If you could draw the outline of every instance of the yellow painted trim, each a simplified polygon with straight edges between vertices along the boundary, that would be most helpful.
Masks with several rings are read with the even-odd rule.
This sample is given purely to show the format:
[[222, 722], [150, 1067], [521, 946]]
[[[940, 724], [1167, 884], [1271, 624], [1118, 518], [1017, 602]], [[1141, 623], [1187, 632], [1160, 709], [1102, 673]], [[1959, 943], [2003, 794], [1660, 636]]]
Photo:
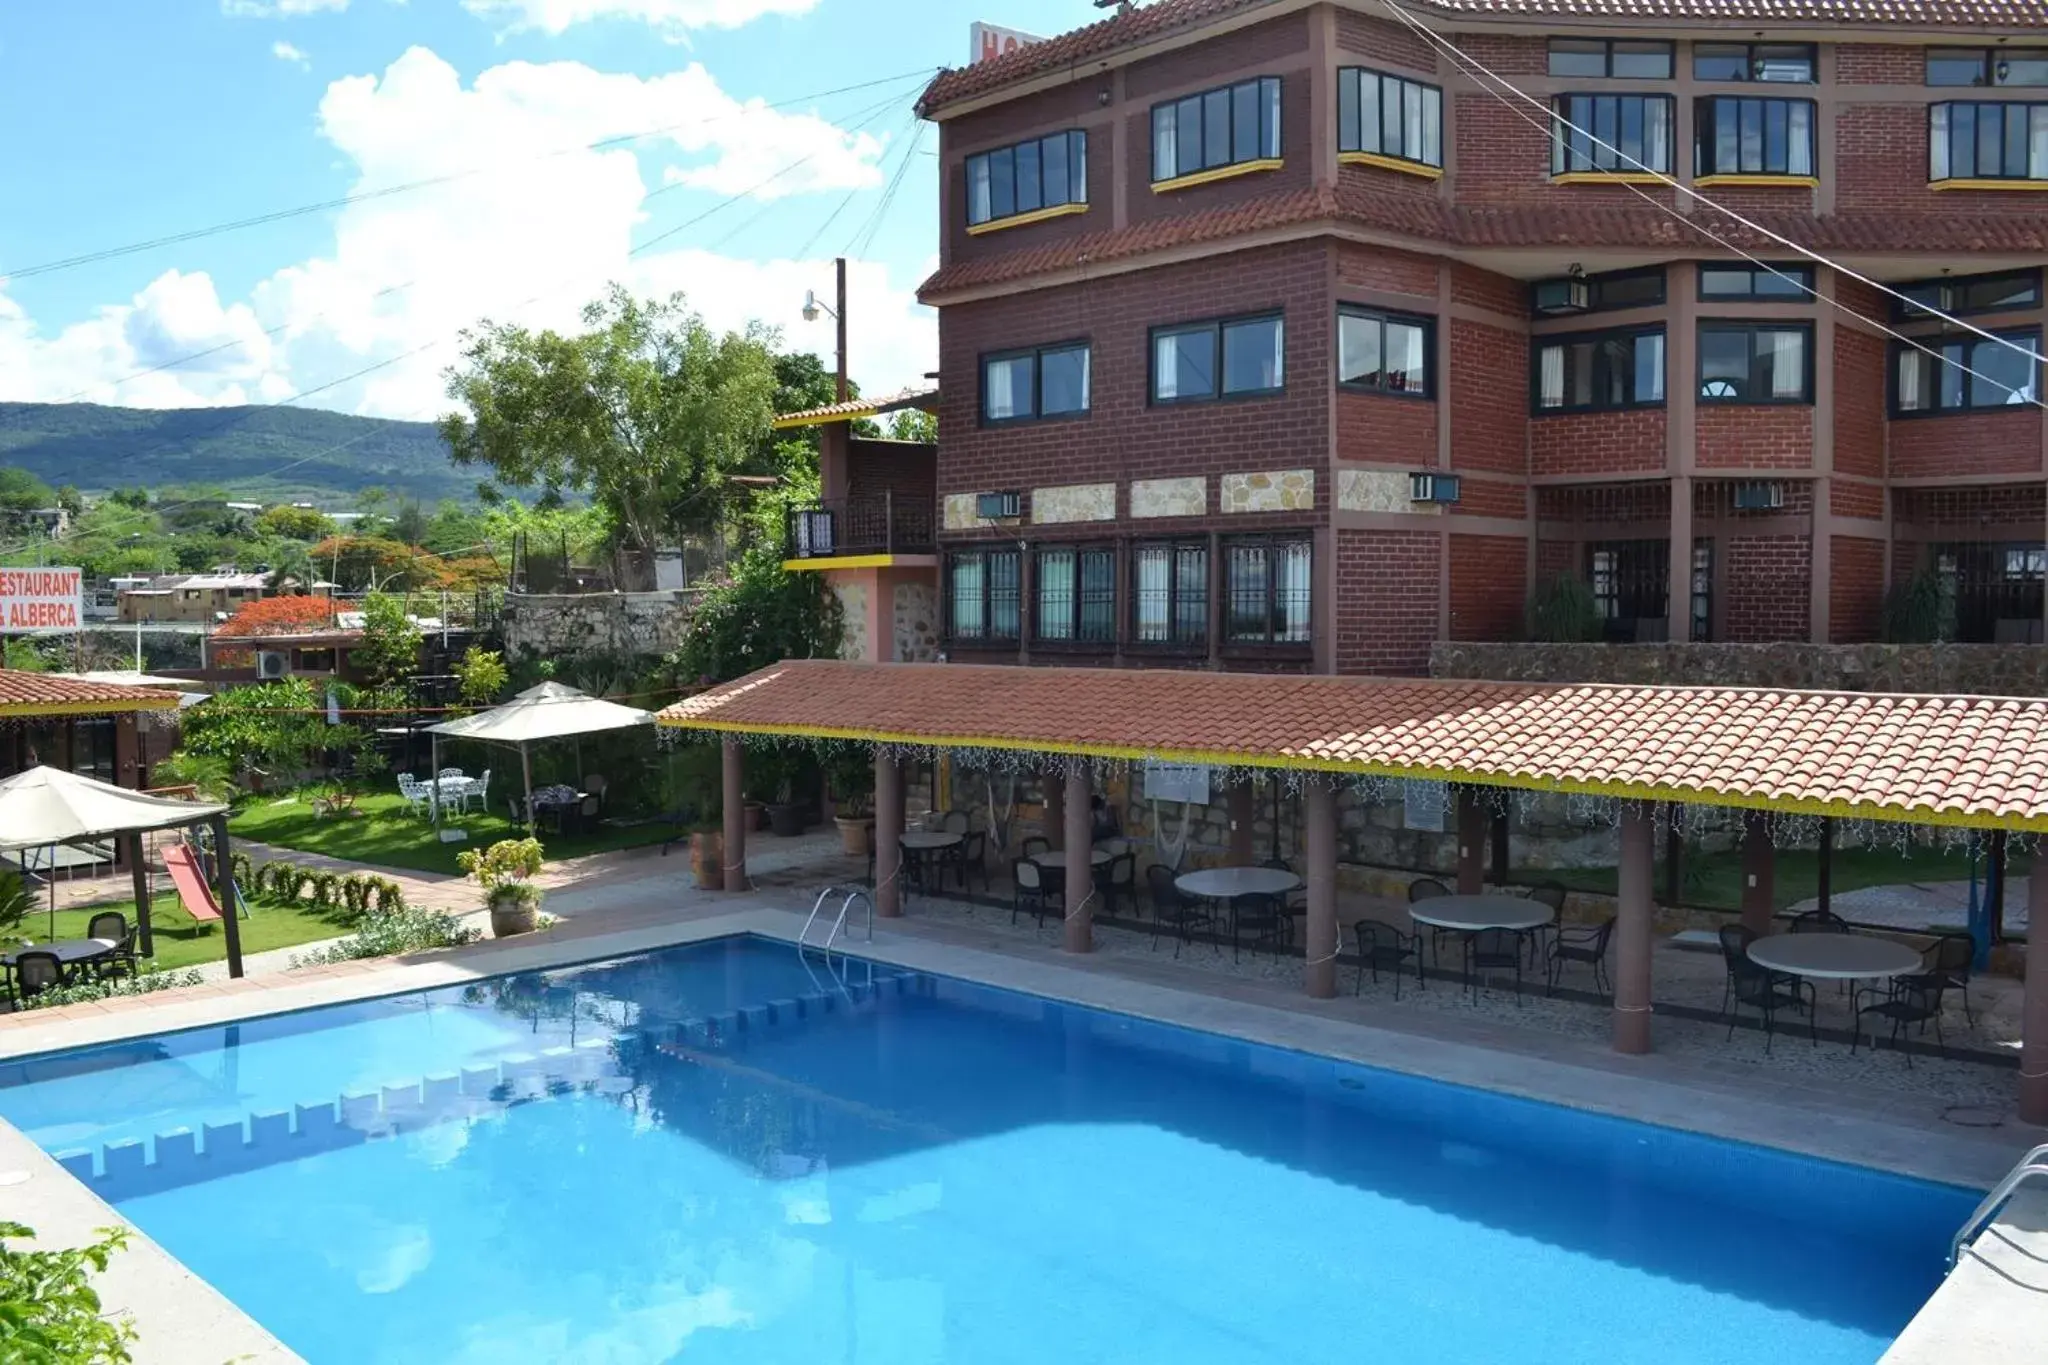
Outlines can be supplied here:
[[1714, 174], [1696, 178], [1693, 183], [1697, 187], [1722, 187], [1739, 186], [1773, 188], [1778, 187], [1795, 187], [1818, 188], [1820, 182], [1818, 176], [1731, 174]]
[[1167, 193], [1249, 174], [1281, 169], [1284, 164], [1283, 158], [1269, 158], [1231, 164], [1152, 183], [1151, 187], [1154, 194]]
[[1629, 185], [1663, 185], [1671, 178], [1653, 173], [1589, 171], [1556, 174], [1551, 177], [1551, 184], [1562, 185], [1614, 184]]
[[1454, 782], [1504, 788], [1602, 796], [1621, 800], [1672, 801], [1848, 819], [1865, 819], [1956, 827], [2048, 832], [2048, 816], [2012, 818], [1975, 817], [1959, 812], [1842, 802], [1776, 799], [1728, 791], [1634, 783], [1606, 783], [1545, 778], [1534, 775], [1343, 761], [1293, 754], [1249, 754], [1231, 751], [1144, 749], [1134, 747], [988, 737], [924, 735], [843, 727], [720, 722], [710, 718], [674, 717], [660, 712], [656, 723], [672, 728], [734, 734], [840, 740], [936, 748], [974, 748], [1113, 759], [1288, 770]]
[[903, 557], [890, 553], [871, 554], [784, 560], [783, 565], [786, 572], [849, 569], [882, 568], [895, 566]]
[[994, 220], [967, 227], [967, 233], [971, 236], [978, 236], [1011, 228], [1024, 226], [1062, 217], [1087, 212], [1087, 203], [1069, 203]]
[[62, 703], [46, 703], [28, 702], [0, 703], [0, 717], [68, 717], [126, 713], [149, 710], [167, 710], [177, 708], [177, 697], [156, 698], [137, 697], [133, 699], [113, 699], [102, 701], [82, 701]]
[[1365, 165], [1431, 180], [1440, 180], [1444, 173], [1442, 168], [1373, 153], [1355, 151], [1339, 153], [1339, 163], [1345, 165]]
[[1928, 188], [1933, 191], [1971, 190], [2035, 192], [2048, 190], [2048, 180], [1984, 179], [1957, 179], [1928, 182]]

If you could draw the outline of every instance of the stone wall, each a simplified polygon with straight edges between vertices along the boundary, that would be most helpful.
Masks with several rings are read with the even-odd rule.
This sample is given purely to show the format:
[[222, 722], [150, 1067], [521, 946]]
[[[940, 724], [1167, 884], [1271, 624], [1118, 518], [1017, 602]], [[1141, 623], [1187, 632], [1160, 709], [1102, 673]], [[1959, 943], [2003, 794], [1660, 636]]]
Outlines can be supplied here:
[[539, 658], [563, 659], [590, 653], [661, 655], [677, 647], [697, 598], [694, 591], [585, 594], [535, 594], [507, 593], [502, 619], [507, 663]]
[[1657, 685], [1742, 685], [1868, 692], [1947, 693], [2012, 696], [2048, 696], [2048, 645], [1755, 644], [1582, 644], [1438, 642], [1431, 650], [1430, 671], [1433, 677], [1545, 682], [1599, 682]]
[[930, 662], [936, 660], [939, 651], [937, 591], [932, 584], [917, 581], [896, 582], [892, 592], [893, 660], [900, 662]]

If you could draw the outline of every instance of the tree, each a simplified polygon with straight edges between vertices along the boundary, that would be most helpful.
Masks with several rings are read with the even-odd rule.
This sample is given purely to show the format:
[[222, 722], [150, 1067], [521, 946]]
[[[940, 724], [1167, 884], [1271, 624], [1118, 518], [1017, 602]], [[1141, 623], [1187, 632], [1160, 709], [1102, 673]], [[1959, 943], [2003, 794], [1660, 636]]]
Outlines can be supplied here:
[[70, 484], [66, 484], [57, 488], [55, 496], [55, 504], [74, 517], [82, 514], [85, 510], [84, 500], [79, 490]]
[[126, 1316], [107, 1313], [89, 1277], [104, 1274], [113, 1256], [126, 1246], [130, 1233], [124, 1228], [97, 1229], [99, 1240], [82, 1247], [57, 1250], [28, 1250], [6, 1243], [34, 1239], [33, 1228], [11, 1221], [0, 1221], [0, 1360], [25, 1365], [124, 1365], [133, 1359], [129, 1348], [136, 1331]]
[[294, 677], [275, 682], [229, 688], [193, 706], [181, 715], [181, 752], [221, 758], [244, 768], [293, 774], [308, 768], [315, 753], [353, 741], [360, 731], [326, 724], [324, 703], [304, 677]]
[[570, 336], [487, 322], [464, 334], [463, 362], [448, 372], [448, 395], [468, 410], [443, 417], [438, 426], [457, 464], [486, 466], [507, 483], [559, 497], [564, 491], [585, 491], [606, 511], [620, 544], [639, 551], [716, 526], [722, 514], [726, 474], [740, 470], [767, 430], [775, 384], [771, 331], [752, 326], [745, 332], [717, 335], [675, 295], [666, 301], [639, 301], [615, 284], [606, 297], [584, 309], [584, 332]]
[[423, 544], [428, 531], [429, 523], [427, 515], [417, 500], [408, 499], [402, 503], [392, 523], [392, 537], [407, 545], [416, 546]]
[[892, 414], [887, 431], [888, 438], [896, 440], [935, 443], [938, 438], [937, 419], [935, 415], [920, 409], [904, 409]]
[[665, 660], [673, 672], [686, 681], [724, 682], [789, 658], [838, 657], [844, 625], [841, 603], [816, 573], [784, 571], [779, 553], [769, 547], [748, 552], [738, 562], [730, 579], [703, 592], [679, 645]]
[[215, 640], [312, 633], [334, 629], [336, 606], [328, 597], [309, 595], [288, 595], [263, 598], [246, 603], [212, 633]]
[[119, 488], [110, 493], [107, 500], [113, 503], [133, 509], [147, 509], [151, 501], [149, 492], [146, 488], [137, 486]]
[[23, 512], [34, 508], [51, 506], [56, 494], [48, 485], [24, 469], [0, 465], [0, 512]]
[[459, 681], [459, 695], [465, 703], [477, 706], [489, 706], [494, 704], [507, 685], [508, 675], [501, 653], [471, 645], [454, 668]]
[[281, 504], [266, 509], [256, 517], [254, 525], [258, 533], [268, 536], [305, 542], [315, 542], [334, 534], [334, 523], [324, 514], [315, 509]]
[[364, 621], [361, 640], [351, 650], [351, 661], [376, 685], [395, 683], [412, 675], [418, 667], [422, 635], [416, 624], [407, 616], [403, 599], [377, 591], [368, 595], [362, 605]]
[[0, 641], [0, 666], [19, 672], [44, 672], [49, 670], [50, 665], [46, 656], [31, 637], [19, 636]]

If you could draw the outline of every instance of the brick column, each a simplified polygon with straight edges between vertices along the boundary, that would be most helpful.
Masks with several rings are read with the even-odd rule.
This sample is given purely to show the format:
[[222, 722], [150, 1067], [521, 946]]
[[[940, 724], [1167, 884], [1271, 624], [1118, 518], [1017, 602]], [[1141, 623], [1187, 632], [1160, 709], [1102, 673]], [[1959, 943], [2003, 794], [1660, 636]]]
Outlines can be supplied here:
[[1741, 895], [1741, 923], [1760, 936], [1770, 933], [1774, 914], [1774, 879], [1775, 851], [1768, 813], [1763, 811], [1746, 811], [1743, 816], [1744, 826], [1741, 861], [1743, 876]]
[[894, 757], [877, 750], [875, 776], [875, 862], [876, 910], [883, 917], [900, 917], [903, 904], [901, 873], [902, 851], [901, 841], [905, 820], [903, 769]]
[[1093, 877], [1091, 830], [1092, 822], [1090, 765], [1082, 759], [1071, 761], [1065, 780], [1064, 821], [1065, 849], [1065, 920], [1064, 947], [1068, 952], [1085, 953], [1092, 951]]
[[1255, 858], [1254, 832], [1256, 815], [1253, 786], [1249, 778], [1237, 782], [1228, 788], [1226, 798], [1229, 828], [1228, 835], [1228, 863], [1235, 866], [1251, 866]]
[[1691, 596], [1693, 540], [1693, 481], [1685, 476], [1671, 479], [1669, 533], [1669, 555], [1667, 611], [1667, 635], [1670, 642], [1685, 642], [1691, 639]]
[[1455, 787], [1456, 824], [1458, 854], [1456, 891], [1462, 895], [1481, 894], [1484, 889], [1484, 864], [1487, 848], [1489, 829], [1488, 813], [1478, 790], [1468, 786]]
[[745, 865], [746, 821], [744, 803], [744, 751], [742, 741], [736, 738], [726, 738], [722, 745], [723, 835], [721, 859], [723, 867], [722, 886], [727, 893], [745, 891]]
[[1306, 956], [1304, 987], [1310, 997], [1328, 998], [1336, 994], [1336, 955], [1340, 947], [1336, 907], [1337, 843], [1336, 792], [1328, 782], [1310, 779], [1303, 790], [1307, 895]]
[[1653, 907], [1652, 901], [1654, 808], [1645, 802], [1623, 803], [1620, 826], [1618, 917], [1614, 935], [1616, 960], [1612, 1046], [1621, 1053], [1644, 1054], [1651, 1049], [1651, 1018]]
[[2023, 1120], [2037, 1125], [2048, 1124], [2048, 869], [2036, 867], [2028, 877], [2029, 930], [2025, 969], [2019, 1109]]

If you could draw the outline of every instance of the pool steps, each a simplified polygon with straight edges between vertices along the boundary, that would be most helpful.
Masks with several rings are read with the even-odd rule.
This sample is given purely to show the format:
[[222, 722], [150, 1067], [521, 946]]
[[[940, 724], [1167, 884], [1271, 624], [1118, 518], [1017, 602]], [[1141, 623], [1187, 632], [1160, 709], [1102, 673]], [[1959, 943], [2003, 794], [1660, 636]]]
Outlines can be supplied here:
[[470, 1121], [512, 1106], [578, 1091], [615, 1095], [632, 1091], [635, 1082], [617, 1070], [612, 1044], [636, 1037], [669, 1055], [728, 1052], [829, 1016], [868, 1011], [892, 996], [935, 994], [935, 981], [919, 973], [892, 972], [836, 990], [792, 996], [526, 1054], [343, 1095], [334, 1100], [252, 1112], [239, 1120], [170, 1129], [145, 1140], [133, 1138], [55, 1153], [58, 1163], [109, 1201], [144, 1195], [454, 1121]]

